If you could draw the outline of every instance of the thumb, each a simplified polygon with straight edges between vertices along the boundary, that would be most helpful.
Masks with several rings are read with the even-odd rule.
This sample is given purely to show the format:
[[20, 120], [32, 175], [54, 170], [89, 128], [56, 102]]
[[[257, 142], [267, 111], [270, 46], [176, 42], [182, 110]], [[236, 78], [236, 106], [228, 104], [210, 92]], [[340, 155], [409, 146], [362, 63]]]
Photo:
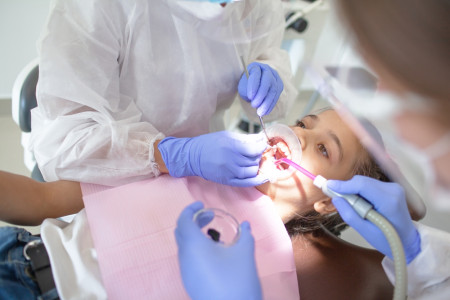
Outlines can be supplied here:
[[243, 99], [248, 102], [250, 101], [247, 94], [247, 90], [248, 80], [246, 74], [244, 73], [241, 77], [241, 78], [238, 84], [238, 92], [242, 99]]
[[357, 188], [352, 180], [347, 181], [333, 180], [328, 180], [327, 185], [328, 188], [336, 192], [343, 194], [357, 194]]
[[203, 208], [203, 203], [199, 201], [195, 201], [197, 202], [192, 203], [183, 209], [177, 221], [177, 226], [175, 230], [175, 234], [177, 242], [180, 242], [185, 239], [193, 238], [202, 234], [198, 225], [193, 221], [193, 217], [196, 212]]
[[251, 253], [255, 252], [254, 251], [254, 238], [251, 232], [251, 227], [249, 222], [248, 221], [244, 221], [240, 226], [241, 232], [240, 231], [240, 236], [238, 241], [235, 246], [239, 248], [243, 251], [248, 251]]

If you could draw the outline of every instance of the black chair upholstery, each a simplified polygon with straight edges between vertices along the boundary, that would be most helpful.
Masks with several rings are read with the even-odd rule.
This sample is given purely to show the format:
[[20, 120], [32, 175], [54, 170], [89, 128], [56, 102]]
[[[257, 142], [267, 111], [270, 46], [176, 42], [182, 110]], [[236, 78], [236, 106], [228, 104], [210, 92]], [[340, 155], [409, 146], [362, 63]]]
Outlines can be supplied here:
[[36, 93], [36, 88], [38, 80], [39, 72], [39, 68], [37, 64], [25, 78], [22, 86], [20, 91], [19, 100], [19, 125], [20, 129], [24, 132], [31, 132], [31, 109], [37, 106]]
[[[17, 78], [13, 88], [13, 118], [16, 122], [23, 133], [28, 135], [31, 131], [31, 110], [37, 106], [36, 91], [39, 75], [39, 66], [36, 60], [31, 62], [23, 69]], [[35, 163], [31, 171], [31, 177], [38, 181], [44, 182], [43, 177], [36, 163]]]

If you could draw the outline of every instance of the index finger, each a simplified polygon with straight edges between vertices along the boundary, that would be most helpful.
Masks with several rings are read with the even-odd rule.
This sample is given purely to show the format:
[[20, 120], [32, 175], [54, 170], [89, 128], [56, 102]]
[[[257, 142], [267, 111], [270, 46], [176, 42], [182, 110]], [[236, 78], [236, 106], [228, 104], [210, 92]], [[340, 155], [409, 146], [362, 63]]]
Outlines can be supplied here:
[[237, 139], [235, 141], [234, 145], [233, 145], [237, 152], [247, 157], [254, 157], [261, 156], [266, 149], [268, 145], [267, 146], [266, 140], [264, 136], [260, 134], [251, 134], [247, 135], [243, 135]]

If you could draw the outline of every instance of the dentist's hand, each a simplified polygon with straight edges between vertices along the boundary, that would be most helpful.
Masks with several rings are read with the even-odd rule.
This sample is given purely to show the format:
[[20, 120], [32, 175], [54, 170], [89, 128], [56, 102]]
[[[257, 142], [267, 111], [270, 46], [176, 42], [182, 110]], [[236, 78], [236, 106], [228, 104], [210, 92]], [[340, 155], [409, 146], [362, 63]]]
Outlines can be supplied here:
[[[385, 217], [393, 226], [396, 230], [402, 242], [408, 264], [421, 252], [420, 243], [420, 236], [412, 221], [406, 204], [406, 200], [403, 188], [396, 183], [381, 182], [372, 178], [357, 175], [348, 181], [329, 180], [327, 186], [334, 191], [343, 194], [358, 194], [367, 200], [373, 205], [375, 210]], [[344, 221], [356, 230], [376, 249], [392, 259], [392, 254], [388, 243], [381, 230], [370, 222], [360, 217], [352, 208], [345, 199], [336, 197], [332, 199], [333, 204], [339, 212]]]
[[234, 245], [225, 247], [204, 235], [193, 221], [193, 215], [204, 206], [201, 202], [194, 202], [183, 210], [178, 220], [175, 235], [178, 247], [178, 255], [182, 278], [184, 286], [191, 299], [196, 300], [223, 299], [246, 300], [262, 300], [262, 292], [260, 282], [257, 273], [254, 255], [254, 240], [251, 234], [249, 222], [242, 222], [240, 238]]
[[267, 145], [262, 135], [255, 134], [251, 135], [223, 131], [203, 135], [192, 138], [180, 138], [168, 137], [163, 140], [157, 145], [163, 160], [171, 176], [176, 177], [195, 176], [199, 176], [207, 180], [228, 185], [246, 187], [259, 185], [268, 180], [264, 176], [258, 175], [259, 163], [263, 153]]
[[241, 98], [251, 103], [251, 106], [257, 109], [257, 115], [262, 116], [269, 114], [275, 106], [284, 87], [283, 83], [276, 70], [273, 69], [268, 65], [256, 62], [254, 62], [247, 66], [249, 74], [248, 80], [245, 73], [241, 77], [238, 87], [238, 91]]

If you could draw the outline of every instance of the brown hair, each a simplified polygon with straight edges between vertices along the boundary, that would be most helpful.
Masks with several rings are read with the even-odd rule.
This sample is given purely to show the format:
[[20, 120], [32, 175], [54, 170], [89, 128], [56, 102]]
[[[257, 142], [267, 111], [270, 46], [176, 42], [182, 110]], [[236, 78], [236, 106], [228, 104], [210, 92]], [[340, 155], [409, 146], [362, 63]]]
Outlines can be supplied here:
[[444, 108], [444, 113], [448, 114], [450, 107], [450, 86], [448, 82], [450, 75], [450, 0], [436, 0], [430, 1], [414, 0], [337, 0], [338, 11], [356, 38], [357, 45], [365, 58], [379, 64], [386, 71], [393, 76], [403, 85], [410, 90], [432, 99], [439, 108]]

